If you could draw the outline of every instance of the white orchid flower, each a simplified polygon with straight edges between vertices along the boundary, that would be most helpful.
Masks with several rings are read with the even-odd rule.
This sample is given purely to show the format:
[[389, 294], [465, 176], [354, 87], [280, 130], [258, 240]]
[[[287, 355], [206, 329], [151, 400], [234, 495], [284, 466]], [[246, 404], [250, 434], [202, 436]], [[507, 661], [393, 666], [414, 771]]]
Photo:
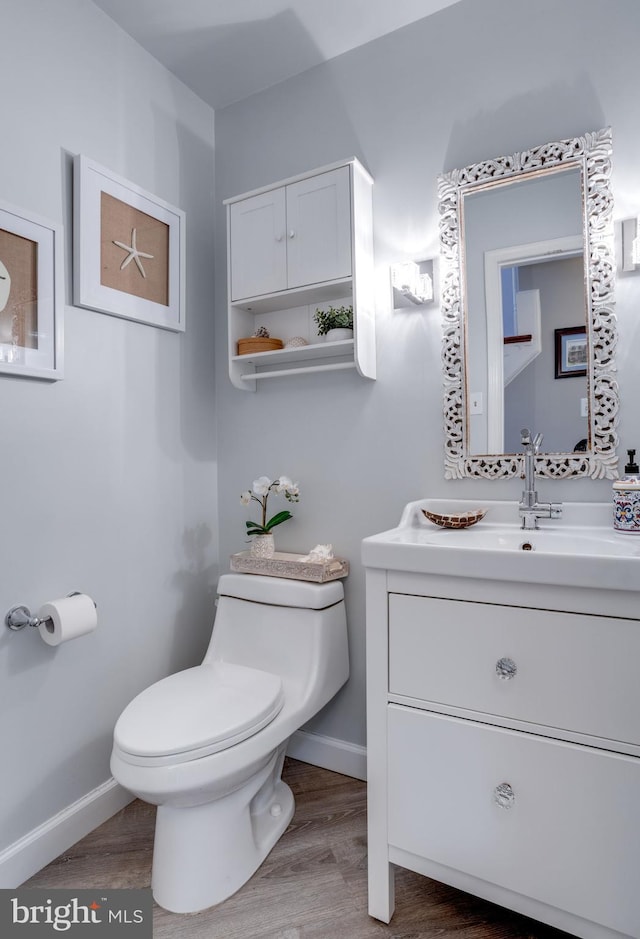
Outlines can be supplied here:
[[248, 506], [254, 501], [260, 505], [261, 509], [259, 522], [250, 520], [245, 522], [247, 536], [251, 536], [271, 533], [272, 529], [293, 517], [288, 510], [281, 510], [268, 519], [267, 505], [270, 494], [283, 494], [288, 502], [299, 502], [299, 486], [286, 476], [282, 476], [273, 481], [268, 476], [261, 476], [253, 481], [252, 490], [246, 490], [241, 493], [240, 500], [242, 505]]
[[285, 490], [285, 497], [288, 501], [295, 502], [299, 501], [300, 492], [298, 483], [291, 483]]
[[256, 495], [261, 496], [267, 495], [272, 484], [272, 480], [265, 476], [261, 476], [253, 482], [253, 491]]

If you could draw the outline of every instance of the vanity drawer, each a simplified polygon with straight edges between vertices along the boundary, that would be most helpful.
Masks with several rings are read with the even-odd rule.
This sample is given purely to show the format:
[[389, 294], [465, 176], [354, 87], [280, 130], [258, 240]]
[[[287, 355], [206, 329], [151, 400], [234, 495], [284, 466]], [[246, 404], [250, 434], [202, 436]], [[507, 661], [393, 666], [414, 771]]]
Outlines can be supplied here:
[[637, 936], [640, 922], [640, 892], [637, 888], [637, 873], [640, 868], [640, 842], [637, 831], [640, 759], [390, 704], [388, 718], [389, 751], [388, 844], [570, 912], [630, 936]]
[[640, 655], [640, 623], [633, 620], [395, 594], [389, 594], [389, 693], [420, 699], [430, 708], [451, 707], [548, 726], [560, 733], [568, 731], [639, 746], [640, 742], [640, 683], [637, 678]]

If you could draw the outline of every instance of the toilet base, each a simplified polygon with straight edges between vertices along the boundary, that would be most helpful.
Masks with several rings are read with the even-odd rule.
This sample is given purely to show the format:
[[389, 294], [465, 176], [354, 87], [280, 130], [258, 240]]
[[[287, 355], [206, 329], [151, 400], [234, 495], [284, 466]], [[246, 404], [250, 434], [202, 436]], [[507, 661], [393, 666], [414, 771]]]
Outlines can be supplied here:
[[256, 871], [285, 830], [294, 814], [295, 804], [291, 789], [280, 779], [285, 747], [281, 746], [265, 767], [236, 791], [211, 803], [183, 808], [160, 805], [157, 811], [152, 874], [152, 892], [157, 903], [168, 911], [179, 913], [197, 912], [222, 902], [244, 885]]

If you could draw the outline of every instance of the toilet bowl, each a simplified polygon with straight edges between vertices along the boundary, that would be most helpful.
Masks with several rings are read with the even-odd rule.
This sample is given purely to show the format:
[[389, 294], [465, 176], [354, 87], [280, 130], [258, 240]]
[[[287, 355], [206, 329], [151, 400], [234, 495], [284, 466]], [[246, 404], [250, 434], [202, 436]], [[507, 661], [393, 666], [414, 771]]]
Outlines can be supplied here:
[[111, 769], [114, 779], [138, 797], [157, 806], [151, 891], [159, 905], [173, 912], [195, 912], [224, 901], [252, 876], [286, 828], [294, 813], [294, 796], [280, 777], [288, 738], [324, 706], [347, 680], [349, 672], [346, 620], [342, 583], [317, 584], [248, 574], [224, 574], [218, 584], [218, 607], [211, 639], [202, 664], [163, 679], [141, 693], [127, 706], [115, 725]]

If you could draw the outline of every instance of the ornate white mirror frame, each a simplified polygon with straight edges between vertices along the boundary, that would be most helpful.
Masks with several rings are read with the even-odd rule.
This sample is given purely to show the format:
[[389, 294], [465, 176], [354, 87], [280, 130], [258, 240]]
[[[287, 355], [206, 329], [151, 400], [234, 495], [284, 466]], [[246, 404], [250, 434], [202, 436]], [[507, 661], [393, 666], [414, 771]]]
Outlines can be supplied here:
[[589, 358], [587, 373], [589, 409], [589, 444], [586, 452], [560, 453], [540, 453], [536, 460], [536, 475], [552, 478], [568, 478], [582, 476], [613, 478], [617, 476], [617, 439], [618, 386], [614, 378], [616, 335], [614, 302], [613, 201], [610, 186], [612, 145], [611, 129], [605, 129], [453, 170], [438, 179], [440, 219], [441, 283], [443, 331], [445, 478], [508, 478], [521, 472], [520, 454], [471, 455], [469, 451], [468, 400], [466, 357], [466, 311], [462, 206], [463, 196], [480, 187], [540, 174], [545, 170], [575, 166], [581, 170], [586, 311]]

